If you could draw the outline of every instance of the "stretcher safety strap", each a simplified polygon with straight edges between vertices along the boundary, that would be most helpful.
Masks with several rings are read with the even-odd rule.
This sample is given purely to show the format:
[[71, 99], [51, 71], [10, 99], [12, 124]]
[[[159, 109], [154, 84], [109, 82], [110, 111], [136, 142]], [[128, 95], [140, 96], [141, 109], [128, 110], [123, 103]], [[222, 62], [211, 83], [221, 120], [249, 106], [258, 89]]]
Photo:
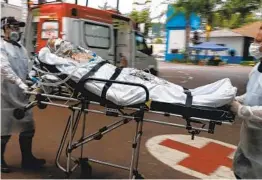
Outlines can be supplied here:
[[191, 107], [193, 102], [193, 98], [192, 94], [189, 89], [188, 89], [184, 87], [184, 92], [187, 96], [186, 101], [186, 105], [185, 103], [186, 107]]
[[[186, 107], [186, 108], [182, 115], [183, 115], [183, 118], [188, 119], [190, 118], [191, 114], [190, 112], [192, 111], [188, 110], [187, 109], [192, 107], [193, 97], [189, 89], [185, 88], [184, 87], [184, 92], [187, 96], [185, 105]], [[189, 123], [188, 125], [190, 125]]]
[[100, 62], [93, 67], [88, 73], [84, 75], [76, 85], [76, 88], [74, 93], [74, 97], [77, 97], [78, 93], [82, 90], [80, 89], [84, 89], [84, 86], [87, 79], [91, 76], [95, 74], [95, 72], [96, 72], [104, 65], [110, 62], [107, 61], [102, 61]]
[[[112, 83], [113, 82], [106, 82], [106, 83], [102, 91], [101, 98], [102, 99], [100, 104], [103, 106], [106, 104], [106, 95], [109, 88], [111, 87]], [[122, 70], [122, 68], [116, 68], [114, 73], [111, 77], [110, 80], [114, 80], [118, 77]]]

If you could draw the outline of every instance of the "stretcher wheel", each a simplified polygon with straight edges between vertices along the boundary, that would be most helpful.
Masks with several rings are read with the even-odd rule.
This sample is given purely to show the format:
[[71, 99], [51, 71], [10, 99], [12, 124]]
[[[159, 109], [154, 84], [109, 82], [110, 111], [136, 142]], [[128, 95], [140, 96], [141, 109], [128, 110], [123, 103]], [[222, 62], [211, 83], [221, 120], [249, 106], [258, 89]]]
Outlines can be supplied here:
[[25, 111], [22, 109], [18, 109], [20, 108], [16, 109], [15, 109], [13, 113], [14, 117], [19, 120], [24, 118], [25, 116]]
[[47, 104], [44, 104], [40, 102], [42, 101], [46, 102], [49, 100], [47, 98], [40, 95], [39, 94], [37, 98], [38, 102], [37, 105], [39, 109], [45, 109], [47, 106]]
[[44, 109], [48, 106], [45, 104], [40, 103], [37, 105], [39, 109]]
[[89, 163], [87, 158], [82, 158], [84, 159], [80, 159], [80, 164], [81, 170], [80, 179], [91, 179], [92, 175], [92, 167]]

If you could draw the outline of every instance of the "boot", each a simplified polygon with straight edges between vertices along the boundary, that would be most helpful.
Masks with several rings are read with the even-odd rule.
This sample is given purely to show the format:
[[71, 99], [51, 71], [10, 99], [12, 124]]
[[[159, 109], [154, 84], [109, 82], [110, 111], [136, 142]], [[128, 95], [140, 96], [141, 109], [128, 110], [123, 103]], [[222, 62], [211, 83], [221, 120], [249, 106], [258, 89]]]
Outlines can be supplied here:
[[4, 154], [8, 140], [10, 139], [10, 136], [1, 136], [1, 172], [4, 173], [9, 173], [10, 171], [10, 170], [7, 164], [4, 159]]
[[19, 140], [20, 146], [22, 157], [22, 162], [21, 164], [22, 168], [27, 169], [38, 169], [42, 167], [46, 162], [44, 159], [37, 159], [32, 153], [32, 137], [22, 136], [20, 136]]

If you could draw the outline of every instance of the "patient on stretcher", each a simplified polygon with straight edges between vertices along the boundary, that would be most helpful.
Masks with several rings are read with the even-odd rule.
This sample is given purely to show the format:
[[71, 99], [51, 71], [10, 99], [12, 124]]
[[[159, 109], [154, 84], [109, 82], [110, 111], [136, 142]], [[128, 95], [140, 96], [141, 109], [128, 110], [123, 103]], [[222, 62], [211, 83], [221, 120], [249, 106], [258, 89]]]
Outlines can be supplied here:
[[[59, 71], [71, 77], [72, 81], [77, 82], [97, 65], [105, 60], [91, 51], [78, 46], [75, 46], [71, 43], [60, 39], [52, 39], [48, 41], [47, 47], [42, 48], [39, 53], [38, 57], [41, 62], [55, 67]], [[176, 104], [185, 104], [187, 97], [183, 87], [167, 81], [138, 69], [130, 68], [122, 68], [121, 71], [114, 80], [142, 84], [149, 90], [150, 98], [152, 101]], [[221, 107], [230, 103], [236, 97], [237, 88], [232, 86], [230, 79], [226, 78], [210, 84], [192, 89], [190, 91], [193, 97], [192, 104], [196, 106], [217, 107]], [[144, 102], [146, 95], [143, 88], [134, 86], [117, 84], [113, 83], [108, 89], [106, 95], [106, 99], [118, 105], [127, 106]], [[117, 67], [109, 63], [105, 63], [90, 77], [94, 78], [105, 79], [109, 80], [115, 74]], [[84, 86], [87, 90], [101, 97], [105, 84], [105, 82], [89, 81]]]
[[65, 58], [69, 58], [79, 63], [83, 62], [87, 62], [94, 58], [91, 54], [87, 53], [84, 49], [80, 49], [80, 47], [76, 47], [71, 44], [70, 42], [64, 41], [60, 39], [54, 39], [54, 38], [48, 40], [47, 45], [51, 51], [57, 55], [58, 56]]

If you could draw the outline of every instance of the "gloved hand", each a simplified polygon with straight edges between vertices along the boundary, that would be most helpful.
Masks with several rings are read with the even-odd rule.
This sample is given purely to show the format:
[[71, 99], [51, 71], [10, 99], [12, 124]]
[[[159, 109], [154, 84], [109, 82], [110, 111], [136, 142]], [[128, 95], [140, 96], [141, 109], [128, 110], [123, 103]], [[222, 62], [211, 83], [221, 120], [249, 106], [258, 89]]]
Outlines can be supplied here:
[[20, 88], [24, 91], [28, 91], [29, 88], [26, 84], [22, 83], [19, 85], [19, 89]]
[[16, 82], [16, 83], [19, 87], [20, 88], [24, 91], [28, 91], [29, 87], [20, 79], [19, 78]]
[[238, 101], [234, 100], [231, 104], [230, 110], [234, 113], [237, 114], [240, 107], [242, 106]]
[[29, 77], [33, 77], [36, 76], [36, 71], [32, 70], [29, 72]]
[[244, 102], [245, 97], [245, 93], [244, 95], [238, 96], [235, 97], [235, 100], [239, 102], [241, 104], [245, 103]]

